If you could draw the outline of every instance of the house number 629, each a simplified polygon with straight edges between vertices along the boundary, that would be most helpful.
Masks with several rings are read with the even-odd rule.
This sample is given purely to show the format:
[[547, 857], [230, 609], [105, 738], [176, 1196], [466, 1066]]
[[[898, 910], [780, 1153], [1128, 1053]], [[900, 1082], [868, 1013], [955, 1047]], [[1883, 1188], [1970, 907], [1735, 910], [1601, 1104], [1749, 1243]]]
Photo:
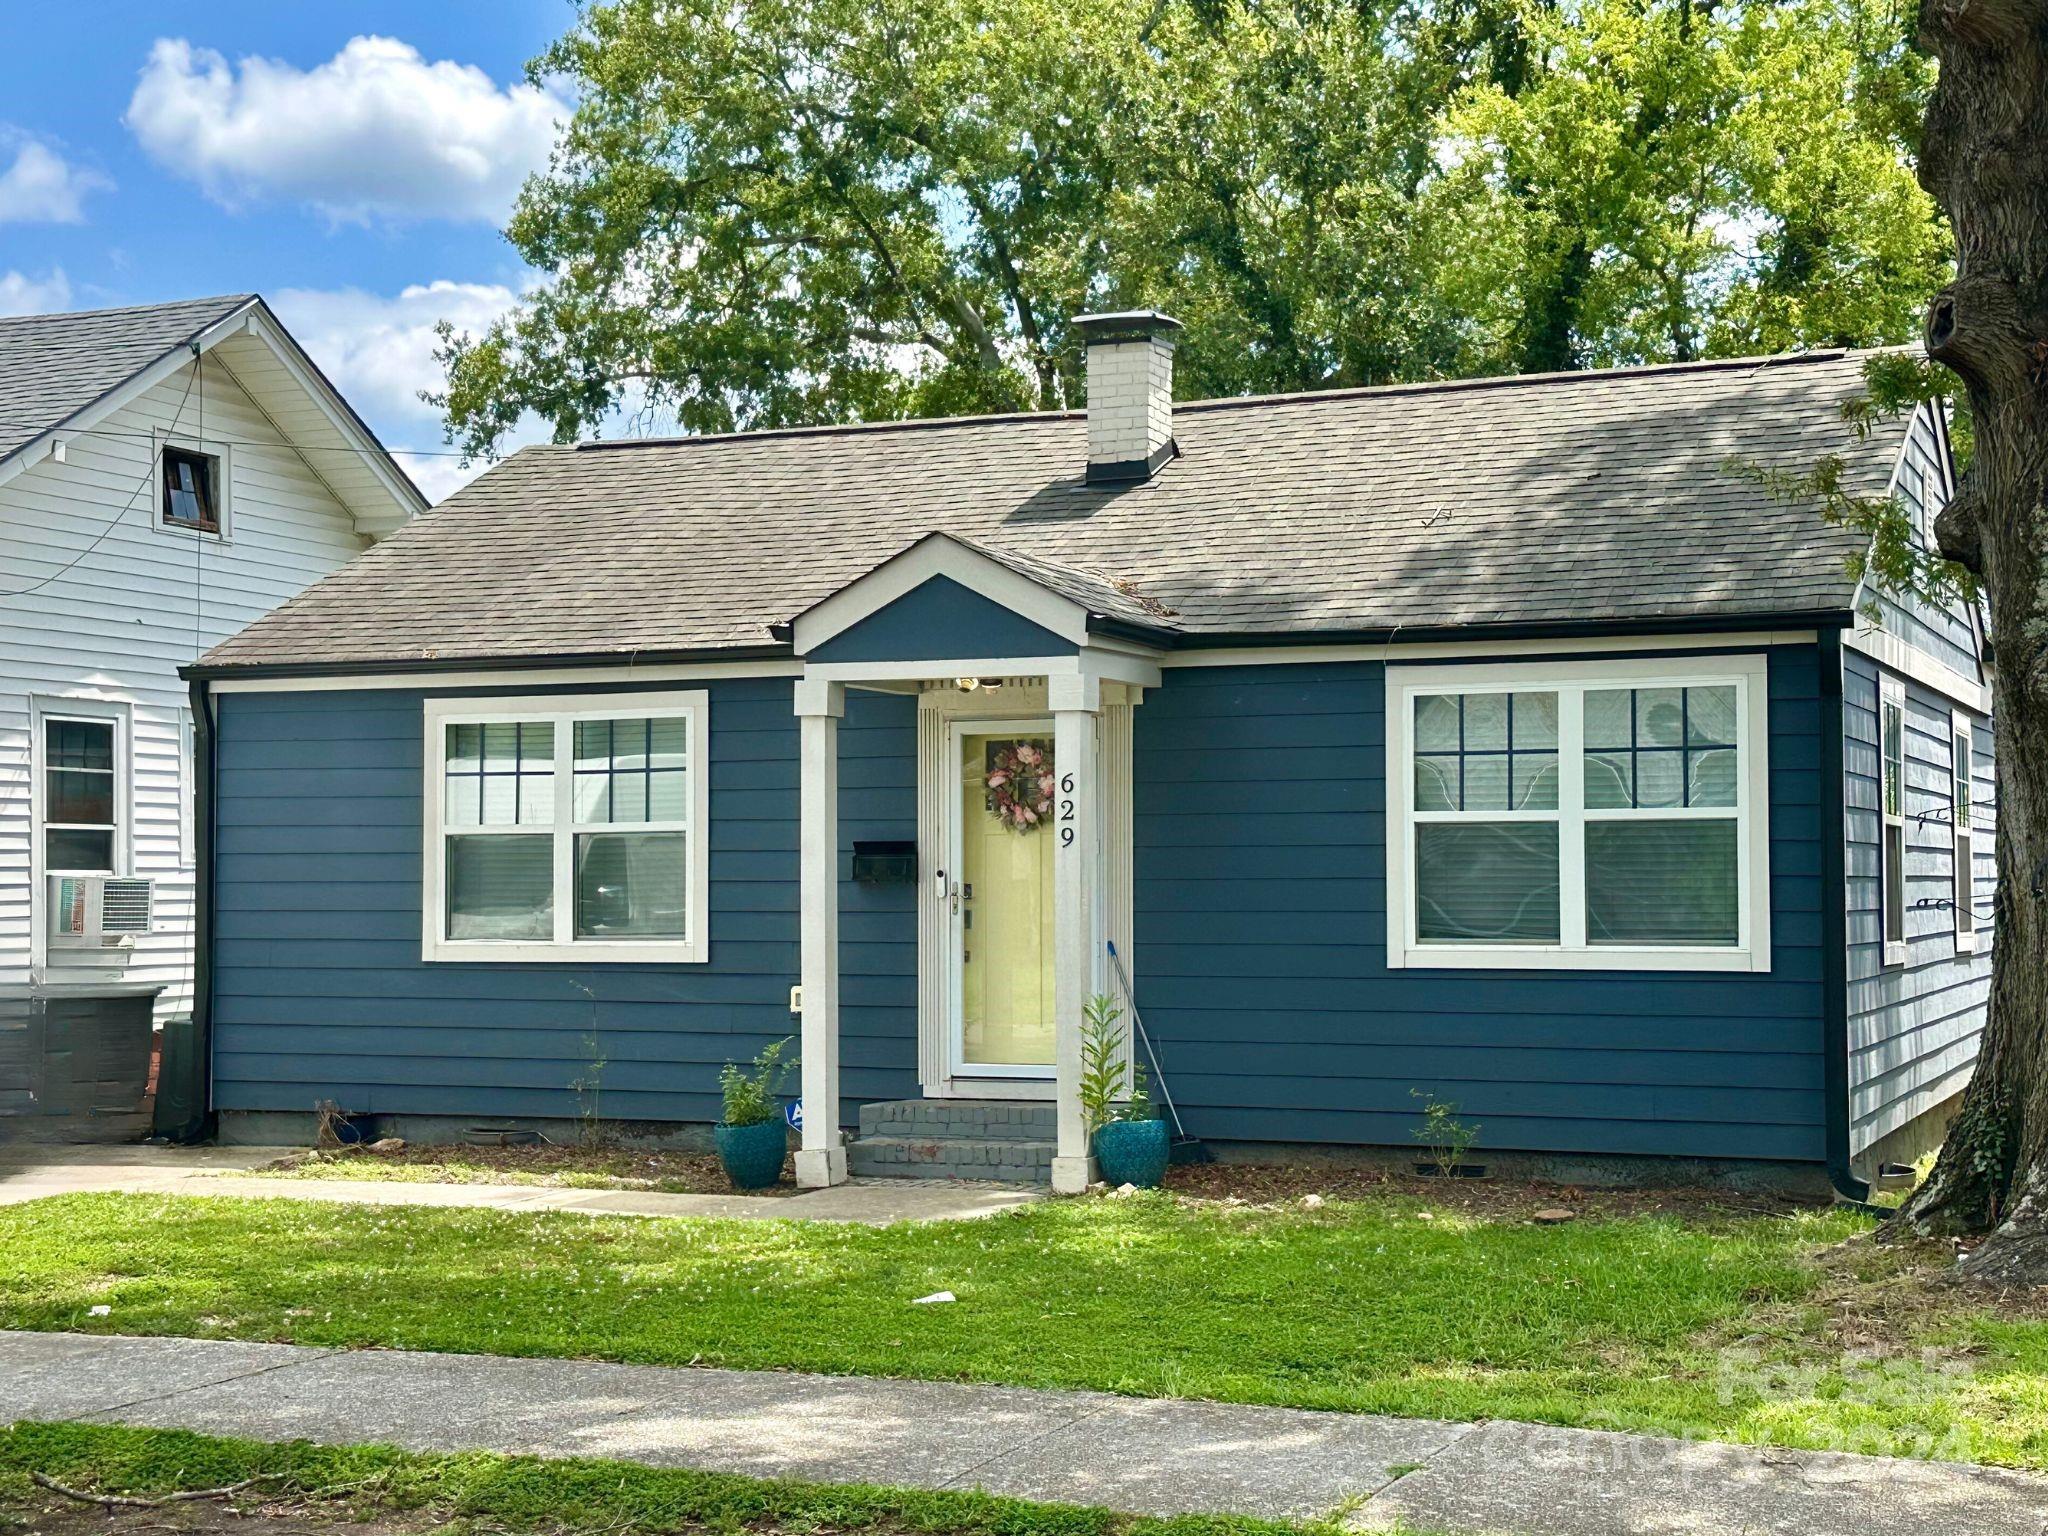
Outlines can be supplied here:
[[1060, 823], [1060, 837], [1062, 846], [1072, 846], [1075, 839], [1075, 828], [1072, 824], [1075, 819], [1074, 784], [1073, 774], [1062, 775], [1059, 786], [1062, 797], [1058, 819]]

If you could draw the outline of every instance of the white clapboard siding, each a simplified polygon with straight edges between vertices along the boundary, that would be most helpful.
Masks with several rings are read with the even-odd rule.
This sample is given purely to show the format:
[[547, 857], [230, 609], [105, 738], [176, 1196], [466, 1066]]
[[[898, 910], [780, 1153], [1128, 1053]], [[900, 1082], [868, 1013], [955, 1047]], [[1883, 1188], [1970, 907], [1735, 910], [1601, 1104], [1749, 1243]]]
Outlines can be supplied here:
[[[169, 1017], [191, 1008], [194, 885], [186, 807], [189, 777], [182, 757], [187, 690], [176, 669], [351, 558], [369, 543], [319, 474], [324, 453], [295, 451], [273, 424], [304, 406], [280, 395], [260, 407], [224, 359], [210, 352], [88, 431], [66, 436], [64, 463], [46, 458], [0, 487], [0, 721], [0, 993], [31, 983], [38, 903], [31, 878], [31, 699], [92, 698], [126, 704], [132, 721], [130, 779], [132, 873], [156, 880], [154, 930], [137, 948], [125, 979], [164, 986], [158, 1015]], [[229, 529], [225, 540], [159, 529], [154, 454], [158, 431], [228, 446]], [[257, 386], [270, 396], [281, 383], [266, 379]]]

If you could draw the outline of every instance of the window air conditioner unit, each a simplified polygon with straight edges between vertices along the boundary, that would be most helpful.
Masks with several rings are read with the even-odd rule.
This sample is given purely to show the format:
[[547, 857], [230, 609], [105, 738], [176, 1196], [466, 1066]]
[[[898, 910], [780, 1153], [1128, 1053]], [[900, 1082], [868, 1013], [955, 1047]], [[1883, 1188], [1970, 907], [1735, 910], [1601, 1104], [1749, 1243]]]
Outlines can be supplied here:
[[86, 876], [51, 876], [51, 938], [54, 945], [79, 948], [129, 948], [136, 937], [151, 931], [153, 883], [149, 878]]

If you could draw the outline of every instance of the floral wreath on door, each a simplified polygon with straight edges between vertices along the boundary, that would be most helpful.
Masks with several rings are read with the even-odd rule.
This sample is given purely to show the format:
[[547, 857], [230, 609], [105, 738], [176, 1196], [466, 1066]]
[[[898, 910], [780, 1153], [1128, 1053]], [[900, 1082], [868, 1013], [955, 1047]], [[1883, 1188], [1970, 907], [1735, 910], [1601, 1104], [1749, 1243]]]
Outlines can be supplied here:
[[1056, 779], [1051, 748], [1034, 741], [1015, 741], [995, 749], [984, 782], [990, 812], [1010, 830], [1029, 833], [1051, 817]]

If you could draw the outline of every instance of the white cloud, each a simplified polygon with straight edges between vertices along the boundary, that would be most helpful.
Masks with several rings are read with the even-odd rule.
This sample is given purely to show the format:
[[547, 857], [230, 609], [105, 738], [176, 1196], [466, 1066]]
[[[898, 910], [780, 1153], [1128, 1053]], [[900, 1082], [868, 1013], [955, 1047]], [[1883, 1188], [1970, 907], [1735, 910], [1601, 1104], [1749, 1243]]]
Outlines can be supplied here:
[[[479, 333], [514, 304], [518, 294], [506, 285], [442, 280], [406, 287], [393, 297], [352, 289], [326, 290], [286, 289], [269, 296], [275, 312], [335, 386], [372, 427], [431, 500], [438, 501], [483, 471], [484, 464], [463, 465], [442, 440], [440, 411], [420, 399], [421, 391], [440, 389], [444, 375], [434, 356], [437, 323], [446, 319], [460, 332]], [[501, 451], [546, 438], [546, 431], [523, 422]]]
[[12, 316], [62, 311], [70, 306], [72, 299], [71, 285], [63, 269], [57, 268], [38, 278], [17, 270], [0, 271], [0, 316]]
[[38, 140], [0, 130], [0, 162], [4, 162], [8, 149], [13, 148], [13, 160], [0, 170], [0, 223], [77, 223], [83, 221], [83, 199], [91, 192], [108, 189], [113, 184], [99, 173], [66, 161], [56, 150]]
[[502, 220], [526, 175], [543, 167], [568, 103], [550, 91], [522, 83], [501, 88], [482, 70], [448, 61], [427, 62], [411, 45], [390, 38], [358, 35], [331, 59], [306, 71], [279, 60], [245, 57], [235, 66], [219, 53], [176, 38], [156, 41], [124, 119], [143, 147], [168, 171], [194, 180], [224, 206], [270, 196], [304, 202], [338, 221], [426, 218]]

